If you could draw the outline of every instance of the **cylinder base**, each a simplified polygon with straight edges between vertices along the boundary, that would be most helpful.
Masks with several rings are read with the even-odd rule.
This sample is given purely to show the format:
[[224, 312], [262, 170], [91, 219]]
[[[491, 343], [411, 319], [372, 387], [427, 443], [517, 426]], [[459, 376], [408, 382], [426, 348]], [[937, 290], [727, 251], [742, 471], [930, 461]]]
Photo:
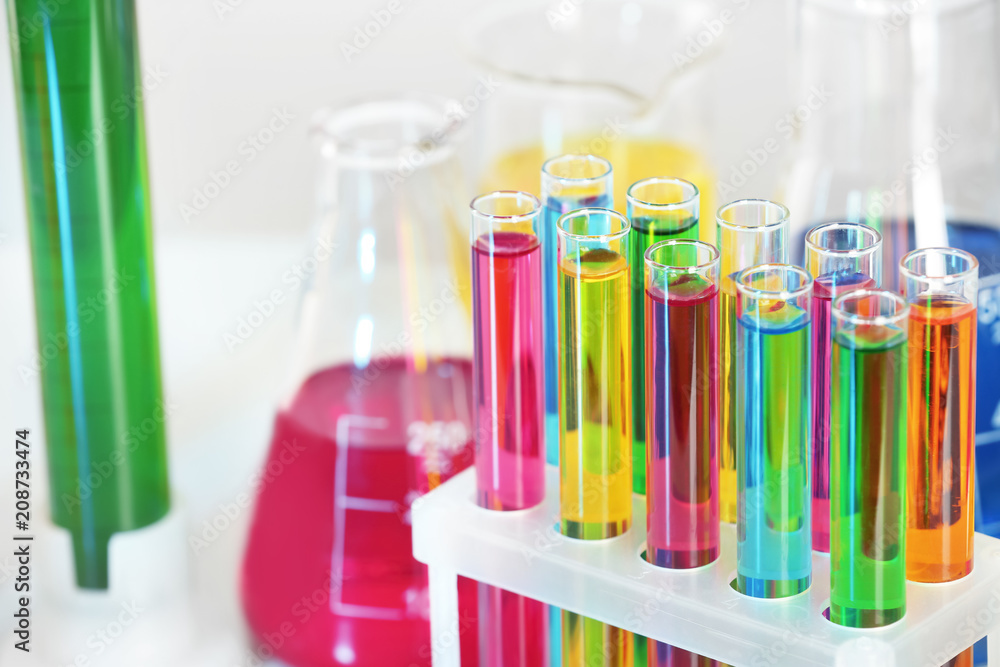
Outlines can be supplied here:
[[831, 601], [831, 606], [825, 614], [830, 621], [843, 627], [856, 628], [877, 628], [884, 627], [902, 619], [905, 614], [905, 606], [889, 609], [858, 609], [840, 605]]
[[626, 519], [615, 522], [581, 522], [562, 518], [560, 525], [560, 531], [562, 535], [577, 539], [591, 540], [611, 538], [624, 534], [628, 530], [630, 521]]
[[811, 582], [811, 575], [799, 579], [785, 580], [773, 580], [748, 577], [738, 573], [736, 587], [737, 591], [750, 597], [769, 599], [783, 598], [793, 596], [808, 590]]
[[689, 569], [707, 565], [715, 561], [719, 555], [719, 549], [716, 547], [693, 551], [685, 550], [675, 550], [651, 548], [647, 547], [645, 558], [650, 564], [671, 569]]

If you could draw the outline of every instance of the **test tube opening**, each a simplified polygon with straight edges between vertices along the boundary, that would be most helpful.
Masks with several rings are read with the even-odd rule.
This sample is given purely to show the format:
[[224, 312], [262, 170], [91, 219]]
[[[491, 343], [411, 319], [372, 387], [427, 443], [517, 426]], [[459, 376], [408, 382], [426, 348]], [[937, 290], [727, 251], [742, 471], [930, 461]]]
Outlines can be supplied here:
[[563, 181], [595, 181], [609, 176], [612, 172], [612, 167], [609, 161], [601, 157], [593, 155], [585, 155], [567, 154], [550, 159], [543, 164], [542, 170], [544, 175]]
[[648, 266], [652, 269], [670, 270], [672, 272], [682, 272], [693, 273], [718, 263], [720, 256], [716, 248], [708, 244], [694, 240], [684, 239], [663, 241], [652, 246], [645, 252], [645, 259]]
[[806, 238], [806, 248], [822, 253], [831, 253], [853, 255], [866, 254], [876, 252], [882, 241], [882, 235], [873, 228], [859, 223], [843, 222], [834, 222], [821, 225], [811, 229]]
[[746, 199], [735, 201], [725, 205], [719, 209], [717, 216], [717, 224], [724, 229], [734, 229], [744, 231], [750, 230], [763, 232], [787, 223], [789, 219], [789, 210], [783, 205], [773, 201], [756, 199]]
[[634, 182], [627, 191], [628, 204], [645, 209], [658, 210], [671, 210], [693, 206], [697, 207], [697, 200], [700, 194], [697, 186], [686, 180], [678, 178], [653, 177]]
[[811, 293], [813, 282], [811, 274], [803, 268], [788, 264], [766, 264], [742, 270], [737, 279], [737, 286], [741, 296], [757, 299], [787, 301], [805, 296]]

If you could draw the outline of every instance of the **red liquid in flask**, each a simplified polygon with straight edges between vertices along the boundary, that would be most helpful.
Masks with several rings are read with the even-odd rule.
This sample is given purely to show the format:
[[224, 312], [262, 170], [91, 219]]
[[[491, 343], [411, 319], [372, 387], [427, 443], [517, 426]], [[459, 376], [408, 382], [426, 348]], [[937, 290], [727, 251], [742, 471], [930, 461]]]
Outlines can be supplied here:
[[[263, 470], [243, 568], [242, 593], [246, 617], [261, 646], [258, 655], [273, 654], [295, 667], [325, 667], [337, 665], [421, 667], [432, 664], [426, 568], [412, 557], [409, 506], [416, 497], [471, 464], [471, 362], [459, 360], [430, 361], [421, 373], [414, 372], [402, 358], [373, 362], [361, 370], [349, 364], [321, 370], [304, 382], [291, 403], [277, 415], [268, 461]], [[475, 650], [476, 627], [462, 632], [463, 658]], [[464, 609], [475, 608], [473, 600], [462, 600]], [[475, 589], [465, 584], [463, 592]]]

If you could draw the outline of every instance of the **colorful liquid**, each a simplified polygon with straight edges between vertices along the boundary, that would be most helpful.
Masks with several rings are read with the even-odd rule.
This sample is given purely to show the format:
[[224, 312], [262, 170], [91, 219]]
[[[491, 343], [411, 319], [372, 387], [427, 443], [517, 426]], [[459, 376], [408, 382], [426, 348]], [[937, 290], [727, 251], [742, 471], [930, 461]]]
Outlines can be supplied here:
[[[546, 604], [486, 584], [478, 583], [478, 608], [479, 646], [478, 667], [506, 667], [513, 665], [524, 667], [548, 667], [548, 609]], [[463, 659], [462, 667], [474, 667]]]
[[[579, 188], [563, 188], [558, 198], [545, 194], [540, 233], [543, 258], [543, 275], [542, 292], [544, 317], [543, 340], [545, 364], [546, 451], [548, 464], [558, 465], [559, 459], [559, 360], [558, 339], [559, 334], [558, 291], [558, 278], [559, 270], [557, 230], [558, 219], [564, 214], [581, 208], [598, 207], [608, 208], [612, 206], [611, 194], [594, 185]], [[533, 186], [524, 191], [533, 191]]]
[[907, 384], [905, 332], [886, 326], [860, 326], [837, 334], [833, 351], [834, 380], [832, 402], [831, 482], [833, 507], [831, 557], [831, 620], [843, 626], [864, 628], [884, 626], [902, 618], [906, 604], [906, 581], [904, 503], [906, 484]]
[[[267, 464], [262, 471], [242, 574], [242, 596], [247, 620], [257, 639], [283, 661], [295, 665], [377, 667], [388, 665], [431, 665], [426, 568], [412, 557], [409, 505], [435, 481], [446, 479], [472, 463], [471, 422], [472, 363], [459, 360], [431, 361], [423, 374], [410, 371], [404, 358], [374, 360], [367, 369], [346, 365], [325, 369], [307, 379], [289, 405], [278, 413]], [[459, 634], [474, 640], [475, 628], [464, 623]]]
[[21, 377], [30, 392], [39, 377], [44, 409], [52, 520], [71, 534], [77, 585], [89, 589], [108, 588], [108, 545], [113, 534], [148, 526], [166, 515], [170, 506], [164, 425], [169, 411], [162, 398], [143, 110], [135, 91], [142, 91], [142, 71], [139, 66], [134, 3], [129, 1], [54, 3], [37, 0], [8, 1], [10, 25], [25, 28], [11, 33], [16, 41], [13, 52], [31, 251], [39, 357]]
[[[475, 424], [477, 500], [482, 507], [495, 510], [521, 510], [538, 504], [544, 497], [544, 372], [542, 350], [541, 248], [537, 237], [528, 233], [501, 232], [479, 238], [473, 246], [472, 267], [475, 370], [473, 393]], [[478, 595], [479, 663], [481, 667], [501, 667], [512, 664], [543, 667], [548, 657], [548, 611], [543, 603], [479, 582]]]
[[629, 268], [625, 258], [609, 250], [597, 248], [564, 257], [561, 263], [559, 292], [560, 330], [560, 421], [561, 425], [560, 470], [561, 529], [564, 535], [585, 539], [598, 539], [623, 534], [630, 524], [632, 506], [630, 373], [629, 286]]
[[750, 596], [772, 598], [797, 594], [807, 589], [811, 578], [811, 551], [809, 455], [810, 389], [810, 330], [808, 313], [786, 302], [759, 301], [759, 310], [743, 313], [739, 322], [740, 349], [737, 362], [739, 381], [737, 397], [738, 422], [745, 427], [737, 431], [738, 525], [737, 583], [740, 591]]
[[830, 444], [832, 351], [833, 347], [831, 311], [833, 298], [853, 289], [866, 289], [877, 286], [869, 276], [859, 273], [834, 273], [815, 278], [812, 305], [813, 324], [812, 333], [812, 441], [813, 464], [812, 473], [812, 505], [813, 549], [825, 553], [830, 552]]
[[646, 311], [647, 409], [646, 416], [649, 434], [647, 505], [647, 560], [656, 565], [673, 568], [689, 568], [708, 564], [717, 558], [719, 552], [718, 481], [717, 455], [719, 392], [717, 377], [718, 337], [718, 291], [715, 285], [696, 275], [686, 275], [670, 283], [668, 296], [654, 287], [644, 297]]
[[562, 637], [563, 667], [634, 667], [633, 641], [632, 633], [564, 610], [562, 614]]
[[629, 265], [636, 268], [631, 272], [632, 336], [632, 373], [633, 441], [632, 449], [633, 465], [633, 491], [641, 494], [646, 492], [646, 456], [645, 343], [645, 278], [644, 271], [646, 250], [655, 243], [671, 239], [698, 239], [698, 217], [688, 216], [683, 218], [671, 217], [647, 217], [633, 216], [631, 220], [631, 229], [628, 242]]
[[479, 238], [473, 248], [473, 263], [475, 378], [473, 389], [475, 416], [476, 468], [479, 505], [496, 510], [519, 510], [537, 505], [544, 497], [544, 393], [541, 324], [541, 252], [537, 237], [528, 233], [502, 232]]
[[719, 473], [720, 520], [731, 524], [737, 521], [738, 494], [737, 489], [737, 409], [736, 400], [738, 379], [737, 350], [738, 325], [737, 312], [737, 300], [734, 283], [731, 278], [723, 281], [723, 288], [720, 292], [720, 315], [719, 342], [722, 385], [720, 404]]
[[909, 407], [907, 576], [910, 580], [930, 583], [955, 580], [969, 574], [973, 565], [973, 503], [975, 398], [976, 306], [953, 295], [936, 295], [911, 301], [909, 340]]

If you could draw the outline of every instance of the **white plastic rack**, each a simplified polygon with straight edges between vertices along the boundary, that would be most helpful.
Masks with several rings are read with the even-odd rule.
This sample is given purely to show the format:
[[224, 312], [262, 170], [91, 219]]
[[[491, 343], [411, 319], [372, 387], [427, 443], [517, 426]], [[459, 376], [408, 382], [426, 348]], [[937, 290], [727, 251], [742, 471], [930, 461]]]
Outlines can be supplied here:
[[833, 624], [821, 615], [829, 605], [829, 557], [813, 554], [813, 586], [805, 593], [780, 600], [759, 600], [740, 595], [731, 586], [736, 570], [736, 538], [734, 526], [722, 524], [722, 556], [713, 564], [693, 570], [668, 570], [643, 561], [646, 517], [644, 497], [633, 496], [633, 527], [624, 535], [603, 541], [583, 541], [564, 537], [558, 533], [558, 469], [548, 467], [546, 500], [536, 508], [514, 512], [487, 511], [475, 505], [475, 471], [470, 468], [417, 501], [412, 510], [414, 556], [429, 566], [433, 660], [435, 667], [459, 667], [457, 575], [468, 577], [737, 666], [768, 667], [822, 665], [840, 667], [937, 667], [988, 634], [990, 667], [1000, 666], [1000, 540], [976, 534], [974, 572], [961, 580], [946, 584], [907, 584], [907, 612], [904, 619], [888, 627], [871, 630], [848, 629]]

